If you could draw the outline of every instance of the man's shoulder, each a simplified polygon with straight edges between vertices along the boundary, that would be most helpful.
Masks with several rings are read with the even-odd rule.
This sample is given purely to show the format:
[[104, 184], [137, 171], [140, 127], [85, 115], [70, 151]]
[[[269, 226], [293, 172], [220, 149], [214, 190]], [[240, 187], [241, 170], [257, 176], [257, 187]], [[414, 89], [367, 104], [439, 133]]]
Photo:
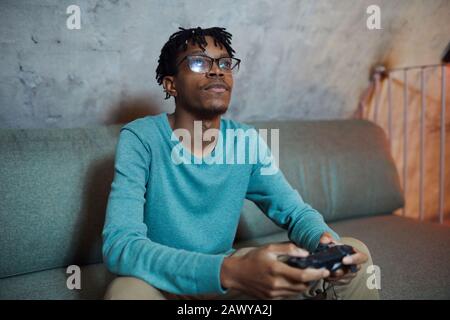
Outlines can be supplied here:
[[160, 121], [163, 114], [160, 114], [156, 115], [150, 115], [139, 118], [138, 118], [123, 125], [121, 129], [129, 129], [141, 131], [148, 129], [148, 127], [153, 127], [157, 124], [156, 123]]
[[129, 130], [139, 136], [148, 136], [153, 133], [157, 130], [159, 130], [159, 125], [162, 119], [161, 119], [164, 114], [159, 114], [157, 115], [151, 115], [138, 118], [123, 125], [120, 130]]
[[126, 131], [132, 132], [142, 143], [148, 147], [160, 142], [163, 136], [162, 131], [164, 131], [162, 122], [164, 114], [160, 114], [156, 115], [151, 115], [138, 118], [123, 125], [120, 130], [121, 132]]

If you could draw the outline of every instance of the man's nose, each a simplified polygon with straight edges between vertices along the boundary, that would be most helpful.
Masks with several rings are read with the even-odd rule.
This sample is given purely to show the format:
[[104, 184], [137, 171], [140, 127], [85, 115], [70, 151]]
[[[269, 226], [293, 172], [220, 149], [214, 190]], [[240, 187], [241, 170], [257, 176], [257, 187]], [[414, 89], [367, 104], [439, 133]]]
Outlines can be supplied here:
[[223, 71], [222, 71], [218, 65], [218, 61], [214, 61], [212, 65], [211, 69], [207, 74], [207, 75], [212, 77], [217, 76], [223, 77], [224, 75]]

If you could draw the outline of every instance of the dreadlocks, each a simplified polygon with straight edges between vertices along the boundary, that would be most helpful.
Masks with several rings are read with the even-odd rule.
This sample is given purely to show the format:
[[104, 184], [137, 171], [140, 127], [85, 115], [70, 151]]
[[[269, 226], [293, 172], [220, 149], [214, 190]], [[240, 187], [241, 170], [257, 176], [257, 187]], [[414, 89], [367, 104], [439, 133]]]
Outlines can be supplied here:
[[[159, 85], [162, 85], [163, 78], [166, 76], [174, 76], [177, 72], [176, 61], [177, 55], [181, 50], [186, 51], [188, 41], [190, 41], [192, 45], [197, 45], [204, 51], [207, 44], [204, 36], [211, 36], [214, 40], [214, 44], [215, 46], [219, 45], [220, 48], [225, 47], [230, 57], [233, 57], [234, 50], [231, 46], [231, 41], [232, 35], [223, 28], [215, 27], [204, 29], [198, 27], [196, 28], [186, 29], [179, 27], [180, 30], [171, 35], [169, 39], [163, 47], [158, 62], [158, 66], [156, 70], [156, 79]], [[170, 94], [166, 92], [165, 100], [170, 98]]]

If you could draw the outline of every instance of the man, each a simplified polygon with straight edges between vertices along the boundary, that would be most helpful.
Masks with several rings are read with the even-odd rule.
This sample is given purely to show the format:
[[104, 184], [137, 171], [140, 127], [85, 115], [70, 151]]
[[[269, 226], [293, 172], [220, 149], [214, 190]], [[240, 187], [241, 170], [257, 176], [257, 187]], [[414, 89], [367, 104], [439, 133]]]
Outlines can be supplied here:
[[[111, 272], [120, 275], [109, 285], [105, 299], [253, 298], [268, 299], [316, 297], [378, 299], [378, 291], [367, 289], [365, 268], [372, 263], [366, 246], [355, 239], [341, 238], [328, 227], [319, 213], [303, 201], [298, 192], [291, 187], [280, 170], [264, 175], [261, 170], [270, 166], [264, 157], [255, 163], [234, 164], [202, 162], [221, 151], [231, 152], [228, 148], [241, 148], [224, 134], [226, 130], [250, 130], [250, 126], [220, 117], [227, 111], [233, 86], [233, 73], [239, 69], [240, 60], [234, 57], [234, 51], [231, 47], [231, 35], [223, 28], [183, 29], [173, 34], [162, 49], [156, 73], [158, 83], [164, 87], [166, 98], [175, 97], [175, 113], [140, 118], [121, 128], [116, 154], [114, 180], [111, 186], [103, 235], [103, 249], [104, 261]], [[287, 229], [290, 242], [234, 250], [232, 246], [244, 198], [257, 204], [261, 210], [277, 224]], [[341, 270], [332, 274], [326, 269], [300, 269], [291, 267], [279, 260], [280, 256], [305, 256], [320, 243], [340, 242], [352, 245], [358, 252], [343, 260], [344, 264], [356, 264], [360, 271], [356, 273]], [[196, 125], [201, 121], [201, 137], [206, 129], [216, 129], [213, 142], [200, 140]], [[182, 151], [182, 160], [191, 159], [193, 163], [181, 161], [174, 155], [174, 150]], [[271, 157], [267, 147], [262, 154]], [[251, 153], [255, 151], [250, 147], [244, 149]]]

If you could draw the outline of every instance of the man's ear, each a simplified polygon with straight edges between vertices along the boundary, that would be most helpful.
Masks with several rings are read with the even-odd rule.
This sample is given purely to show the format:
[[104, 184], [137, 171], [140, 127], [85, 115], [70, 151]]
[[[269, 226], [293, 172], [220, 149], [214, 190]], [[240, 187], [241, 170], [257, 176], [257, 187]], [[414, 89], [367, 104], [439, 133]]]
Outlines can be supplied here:
[[163, 79], [163, 85], [165, 92], [169, 93], [172, 96], [176, 97], [177, 95], [177, 93], [174, 78], [173, 76], [165, 76]]

